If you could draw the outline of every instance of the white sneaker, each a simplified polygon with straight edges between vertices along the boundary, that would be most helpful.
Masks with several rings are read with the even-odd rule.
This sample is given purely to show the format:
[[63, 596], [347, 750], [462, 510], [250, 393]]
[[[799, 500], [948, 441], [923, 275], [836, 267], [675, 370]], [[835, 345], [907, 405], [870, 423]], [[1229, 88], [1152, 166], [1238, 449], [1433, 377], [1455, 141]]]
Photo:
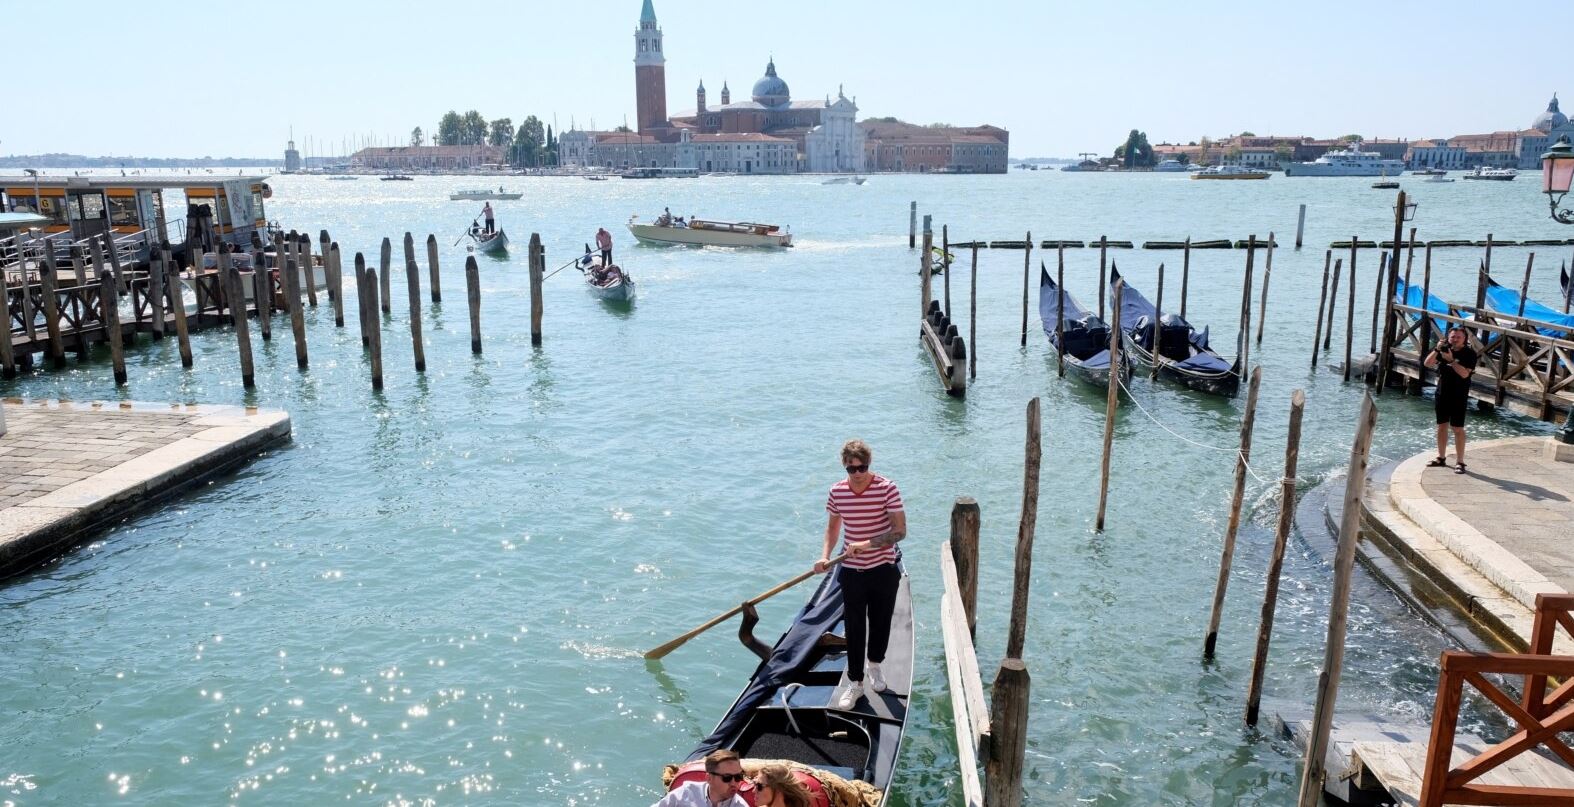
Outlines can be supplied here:
[[869, 692], [878, 693], [883, 692], [888, 688], [883, 677], [880, 665], [877, 663], [867, 663], [865, 670], [865, 686]]
[[849, 711], [853, 709], [862, 694], [863, 686], [862, 682], [852, 682], [850, 681], [845, 689], [840, 693], [835, 702], [834, 708], [844, 711]]

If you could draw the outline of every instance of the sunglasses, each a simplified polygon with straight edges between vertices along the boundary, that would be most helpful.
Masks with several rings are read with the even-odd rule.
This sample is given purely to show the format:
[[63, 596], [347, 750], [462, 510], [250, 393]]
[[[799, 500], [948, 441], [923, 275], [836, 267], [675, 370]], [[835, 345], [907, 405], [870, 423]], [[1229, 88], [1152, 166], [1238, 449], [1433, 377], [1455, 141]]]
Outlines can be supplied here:
[[865, 464], [851, 465], [845, 466], [845, 470], [850, 474], [863, 473], [867, 472], [870, 467], [866, 462]]
[[728, 784], [740, 782], [748, 777], [745, 773], [725, 774], [712, 772], [708, 775], [715, 777]]

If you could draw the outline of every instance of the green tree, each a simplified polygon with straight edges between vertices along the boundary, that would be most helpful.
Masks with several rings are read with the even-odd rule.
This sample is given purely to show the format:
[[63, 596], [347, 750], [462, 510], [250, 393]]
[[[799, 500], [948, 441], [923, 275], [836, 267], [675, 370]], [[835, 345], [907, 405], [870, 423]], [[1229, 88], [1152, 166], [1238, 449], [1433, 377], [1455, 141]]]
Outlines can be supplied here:
[[413, 147], [421, 147], [424, 143], [424, 134], [422, 128], [418, 126], [412, 130], [410, 138], [410, 145]]
[[478, 110], [469, 110], [462, 116], [461, 135], [460, 145], [482, 145], [487, 141], [488, 123]]
[[1248, 131], [1243, 131], [1238, 135], [1241, 137], [1255, 137], [1257, 136], [1254, 132]]
[[633, 131], [626, 125], [619, 125], [612, 130], [613, 132], [622, 133], [628, 133]]
[[488, 145], [500, 147], [508, 147], [514, 138], [514, 129], [511, 118], [501, 118], [492, 121], [490, 125], [490, 134], [488, 140]]
[[545, 141], [544, 129], [541, 121], [532, 115], [526, 118], [516, 132], [512, 149], [511, 160], [514, 164], [527, 167], [535, 167], [541, 165]]
[[546, 129], [546, 140], [544, 157], [543, 161], [545, 165], [554, 166], [558, 165], [558, 144], [552, 128], [549, 124]]
[[1125, 168], [1142, 167], [1151, 167], [1154, 163], [1154, 157], [1152, 148], [1145, 133], [1133, 128], [1124, 143], [1115, 150], [1114, 156]]
[[461, 145], [464, 132], [464, 120], [457, 112], [450, 110], [441, 117], [439, 125], [437, 139], [437, 144], [445, 146]]
[[1348, 134], [1341, 137], [1340, 140], [1344, 142], [1359, 142], [1364, 140], [1363, 136], [1358, 134]]
[[1201, 148], [1198, 157], [1198, 164], [1209, 164], [1212, 157], [1213, 142], [1210, 137], [1205, 136], [1200, 139], [1199, 143]]

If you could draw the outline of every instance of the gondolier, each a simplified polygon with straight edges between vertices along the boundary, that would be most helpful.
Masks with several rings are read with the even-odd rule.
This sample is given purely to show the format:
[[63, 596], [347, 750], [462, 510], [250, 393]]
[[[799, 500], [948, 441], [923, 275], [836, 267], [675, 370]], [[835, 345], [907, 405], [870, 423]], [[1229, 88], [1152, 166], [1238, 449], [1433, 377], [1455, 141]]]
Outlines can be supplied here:
[[612, 266], [612, 250], [613, 246], [612, 237], [609, 231], [603, 227], [599, 228], [595, 238], [597, 246], [601, 253], [601, 257], [603, 266]]
[[484, 221], [484, 232], [491, 235], [495, 230], [495, 221], [493, 209], [489, 202], [484, 204], [482, 214]]
[[825, 572], [840, 532], [845, 538], [846, 558], [837, 572], [845, 603], [844, 623], [847, 648], [846, 687], [838, 697], [834, 707], [850, 711], [865, 693], [882, 693], [887, 687], [880, 665], [885, 659], [892, 619], [902, 575], [895, 546], [906, 534], [905, 512], [899, 491], [893, 482], [871, 472], [872, 449], [860, 439], [845, 442], [840, 455], [848, 477], [832, 485], [826, 505], [828, 516], [822, 555], [815, 565], [816, 572]]

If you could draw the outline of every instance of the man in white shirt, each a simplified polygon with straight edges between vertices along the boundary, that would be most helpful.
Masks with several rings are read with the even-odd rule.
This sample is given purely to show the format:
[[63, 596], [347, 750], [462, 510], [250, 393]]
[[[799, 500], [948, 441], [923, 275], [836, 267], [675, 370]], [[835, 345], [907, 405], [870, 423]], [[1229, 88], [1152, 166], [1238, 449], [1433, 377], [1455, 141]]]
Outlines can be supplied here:
[[707, 776], [704, 782], [690, 782], [673, 789], [651, 807], [747, 807], [747, 803], [736, 792], [746, 776], [738, 754], [730, 750], [721, 749], [708, 754], [704, 759]]

